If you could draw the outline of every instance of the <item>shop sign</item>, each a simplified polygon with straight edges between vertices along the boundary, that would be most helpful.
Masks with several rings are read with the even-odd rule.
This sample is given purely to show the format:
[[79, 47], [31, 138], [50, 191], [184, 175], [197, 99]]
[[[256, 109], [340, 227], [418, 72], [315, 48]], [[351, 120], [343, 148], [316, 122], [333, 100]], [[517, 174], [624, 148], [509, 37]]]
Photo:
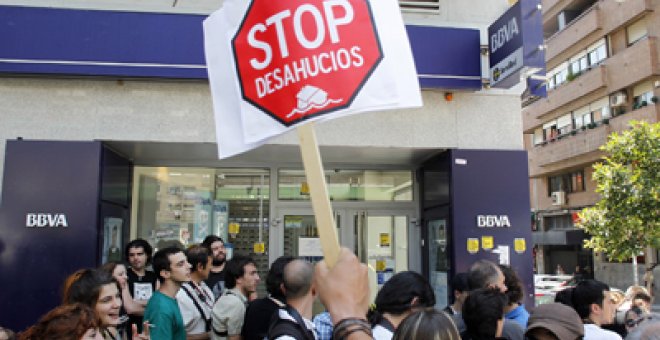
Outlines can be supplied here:
[[[509, 88], [518, 84], [521, 80], [529, 82], [530, 78], [537, 81], [545, 76], [545, 55], [543, 47], [542, 20], [540, 0], [531, 0], [529, 1], [519, 1], [510, 8], [492, 24], [488, 28], [490, 76], [490, 86], [501, 88]], [[543, 82], [530, 89], [534, 95], [545, 96]]]
[[477, 215], [477, 226], [480, 228], [504, 227], [511, 227], [510, 219], [509, 219], [508, 215]]
[[65, 214], [57, 213], [59, 214], [43, 213], [27, 213], [26, 216], [26, 227], [30, 228], [35, 227], [39, 228], [48, 227], [68, 227], [67, 219]]

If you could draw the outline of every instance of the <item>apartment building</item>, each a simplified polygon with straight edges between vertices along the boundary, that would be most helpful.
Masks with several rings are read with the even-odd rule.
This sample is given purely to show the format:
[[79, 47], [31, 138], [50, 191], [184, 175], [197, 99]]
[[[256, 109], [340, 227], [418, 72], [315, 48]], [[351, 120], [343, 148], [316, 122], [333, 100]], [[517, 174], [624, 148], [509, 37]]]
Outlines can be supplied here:
[[660, 67], [658, 38], [660, 34], [660, 0], [543, 0], [542, 4], [547, 70], [547, 98], [523, 98], [523, 127], [526, 147], [529, 152], [529, 163], [532, 215], [534, 232], [536, 268], [538, 273], [554, 273], [559, 265], [568, 273], [574, 273], [576, 265], [616, 287], [625, 287], [632, 283], [631, 265], [612, 263], [599, 256], [594, 256], [582, 247], [584, 233], [574, 227], [578, 212], [583, 208], [594, 204], [599, 198], [592, 177], [592, 165], [604, 155], [599, 149], [610, 133], [626, 129], [630, 120], [644, 120], [656, 123], [660, 118], [660, 107], [657, 103], [660, 92]]

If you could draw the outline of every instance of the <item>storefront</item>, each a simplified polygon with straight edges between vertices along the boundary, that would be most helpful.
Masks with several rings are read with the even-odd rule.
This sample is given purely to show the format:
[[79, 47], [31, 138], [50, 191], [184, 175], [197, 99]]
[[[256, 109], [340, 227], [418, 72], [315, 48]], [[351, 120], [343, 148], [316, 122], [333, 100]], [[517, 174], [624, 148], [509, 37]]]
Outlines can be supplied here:
[[[17, 311], [2, 321], [14, 329], [23, 329], [60, 301], [61, 280], [76, 269], [97, 266], [108, 260], [119, 259], [125, 243], [134, 238], [145, 238], [156, 248], [172, 244], [184, 246], [198, 242], [209, 233], [223, 235], [234, 253], [246, 253], [256, 258], [262, 277], [275, 257], [292, 254], [316, 261], [321, 255], [295, 134], [283, 135], [254, 150], [226, 160], [218, 161], [213, 115], [201, 44], [202, 15], [6, 6], [0, 6], [0, 24], [12, 39], [0, 53], [0, 97], [3, 101], [0, 147], [2, 182], [0, 208], [0, 306]], [[447, 283], [454, 273], [464, 271], [477, 259], [486, 258], [514, 266], [532, 294], [532, 265], [527, 162], [520, 135], [520, 99], [518, 91], [482, 89], [482, 30], [503, 12], [506, 3], [473, 15], [469, 3], [455, 2], [447, 8], [462, 15], [462, 25], [420, 15], [407, 28], [422, 88], [423, 108], [367, 113], [317, 125], [317, 132], [340, 242], [370, 264], [374, 289], [397, 271], [412, 270], [423, 273], [433, 284], [439, 306], [446, 305], [450, 290]]]

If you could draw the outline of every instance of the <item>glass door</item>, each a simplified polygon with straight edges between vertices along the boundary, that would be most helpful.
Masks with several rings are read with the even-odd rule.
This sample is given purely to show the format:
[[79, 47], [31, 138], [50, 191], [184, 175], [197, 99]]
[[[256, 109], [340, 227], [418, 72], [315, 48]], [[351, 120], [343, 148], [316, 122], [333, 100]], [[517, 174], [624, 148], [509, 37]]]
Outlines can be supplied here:
[[363, 263], [366, 263], [369, 267], [371, 295], [373, 299], [382, 285], [397, 272], [409, 270], [409, 234], [412, 214], [407, 212], [400, 212], [396, 213], [383, 211], [364, 210], [362, 211], [351, 211], [348, 215], [352, 217], [353, 241], [354, 239], [353, 249]]
[[[360, 210], [343, 208], [336, 209], [334, 213], [340, 244], [353, 250], [364, 264], [369, 265], [370, 286], [373, 299], [380, 288], [392, 275], [398, 272], [409, 270], [409, 250], [411, 226], [413, 212], [405, 210], [398, 211], [380, 210]], [[278, 215], [277, 224], [280, 229], [281, 242], [271, 238], [271, 244], [282, 244], [281, 251], [275, 252], [271, 262], [277, 257], [283, 255], [302, 257], [314, 262], [321, 260], [323, 256], [315, 219], [310, 207], [309, 209], [301, 208], [284, 209]]]

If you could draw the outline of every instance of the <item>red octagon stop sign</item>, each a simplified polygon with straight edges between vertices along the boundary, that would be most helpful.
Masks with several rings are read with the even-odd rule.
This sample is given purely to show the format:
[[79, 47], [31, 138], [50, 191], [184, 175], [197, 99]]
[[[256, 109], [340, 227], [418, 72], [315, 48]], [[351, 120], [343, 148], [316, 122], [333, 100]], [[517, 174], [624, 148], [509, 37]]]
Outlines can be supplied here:
[[243, 99], [250, 103], [286, 126], [317, 116], [348, 107], [383, 57], [382, 50], [368, 0], [288, 0], [284, 1], [264, 0], [253, 0], [232, 42], [232, 47]]

